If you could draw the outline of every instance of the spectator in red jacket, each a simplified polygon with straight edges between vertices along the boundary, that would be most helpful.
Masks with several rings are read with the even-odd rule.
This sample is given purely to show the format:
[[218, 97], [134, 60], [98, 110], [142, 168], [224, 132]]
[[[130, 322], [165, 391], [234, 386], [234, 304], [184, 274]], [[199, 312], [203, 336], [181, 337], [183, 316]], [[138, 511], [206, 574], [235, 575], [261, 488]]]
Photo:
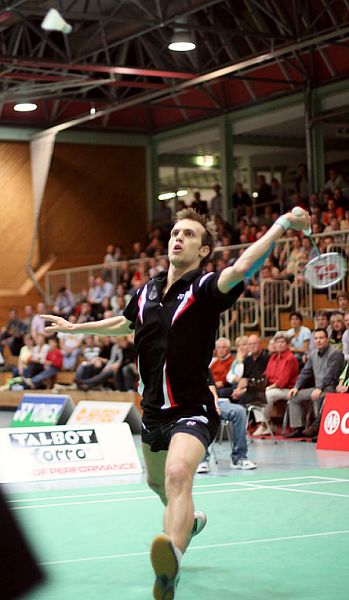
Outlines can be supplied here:
[[216, 340], [215, 347], [215, 355], [211, 362], [210, 367], [211, 372], [214, 379], [215, 385], [218, 391], [222, 389], [230, 386], [226, 378], [234, 359], [231, 353], [231, 343], [229, 339], [224, 337], [221, 337]]
[[37, 388], [41, 388], [46, 380], [51, 378], [56, 375], [56, 373], [62, 369], [63, 361], [63, 354], [58, 345], [58, 341], [56, 337], [48, 339], [49, 349], [44, 362], [43, 366], [43, 370], [39, 373], [31, 378], [23, 378], [24, 383], [26, 387], [32, 389]]
[[272, 354], [268, 362], [265, 373], [268, 384], [265, 391], [265, 395], [267, 404], [262, 411], [266, 421], [260, 423], [253, 435], [271, 435], [271, 432], [267, 425], [270, 419], [274, 404], [281, 399], [287, 400], [288, 393], [294, 386], [299, 372], [298, 361], [294, 354], [290, 349], [290, 338], [285, 331], [279, 331], [274, 337], [276, 352]]

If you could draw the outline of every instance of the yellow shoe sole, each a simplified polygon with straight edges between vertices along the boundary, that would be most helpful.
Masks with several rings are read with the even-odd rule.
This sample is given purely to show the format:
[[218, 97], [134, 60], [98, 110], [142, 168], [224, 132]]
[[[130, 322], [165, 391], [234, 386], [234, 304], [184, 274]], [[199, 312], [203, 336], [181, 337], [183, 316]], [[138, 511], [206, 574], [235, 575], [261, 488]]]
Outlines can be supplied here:
[[151, 561], [156, 577], [153, 590], [153, 598], [156, 600], [173, 600], [177, 583], [179, 579], [179, 564], [170, 539], [166, 534], [160, 534], [154, 538], [151, 548]]

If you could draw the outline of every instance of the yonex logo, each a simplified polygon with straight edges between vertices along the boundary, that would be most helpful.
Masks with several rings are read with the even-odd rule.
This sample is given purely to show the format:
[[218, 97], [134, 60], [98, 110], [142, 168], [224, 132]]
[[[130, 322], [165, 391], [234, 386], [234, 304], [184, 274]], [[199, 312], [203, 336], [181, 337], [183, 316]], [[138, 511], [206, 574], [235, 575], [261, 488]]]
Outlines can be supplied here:
[[331, 410], [327, 415], [324, 424], [324, 428], [325, 432], [329, 435], [333, 435], [338, 429], [340, 425], [340, 414], [335, 410]]
[[184, 296], [183, 292], [182, 294], [181, 292], [179, 295], [178, 293], [177, 300], [183, 300]]
[[185, 423], [189, 426], [195, 426], [197, 424], [196, 421], [189, 421], [189, 420]]

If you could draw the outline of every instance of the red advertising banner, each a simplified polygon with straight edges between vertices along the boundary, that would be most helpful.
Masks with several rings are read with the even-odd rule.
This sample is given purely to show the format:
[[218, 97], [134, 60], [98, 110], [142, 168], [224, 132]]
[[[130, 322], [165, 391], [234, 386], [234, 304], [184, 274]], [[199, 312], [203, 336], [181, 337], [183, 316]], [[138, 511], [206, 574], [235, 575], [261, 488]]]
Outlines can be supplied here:
[[325, 395], [325, 399], [316, 449], [345, 451], [349, 451], [349, 394], [330, 393]]

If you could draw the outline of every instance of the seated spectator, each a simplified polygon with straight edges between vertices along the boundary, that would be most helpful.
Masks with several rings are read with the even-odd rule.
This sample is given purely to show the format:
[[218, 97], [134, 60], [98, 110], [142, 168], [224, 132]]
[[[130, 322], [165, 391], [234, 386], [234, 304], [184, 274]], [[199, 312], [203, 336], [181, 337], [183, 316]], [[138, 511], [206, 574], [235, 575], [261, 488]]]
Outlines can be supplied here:
[[24, 344], [21, 349], [18, 359], [18, 363], [17, 367], [13, 369], [13, 377], [21, 376], [26, 378], [30, 374], [29, 369], [29, 365], [33, 359], [34, 341], [31, 335], [27, 333], [24, 336]]
[[280, 264], [284, 266], [280, 273], [281, 276], [293, 281], [297, 271], [297, 265], [300, 260], [304, 258], [304, 249], [301, 242], [300, 238], [294, 235], [292, 243], [292, 248], [288, 257], [286, 251], [286, 246], [280, 257]]
[[[219, 398], [217, 392], [212, 375], [209, 371], [209, 387], [215, 399], [216, 404], [220, 412], [221, 421], [229, 421], [231, 433], [231, 438], [233, 442], [232, 449], [230, 466], [232, 469], [251, 470], [257, 468], [257, 465], [247, 457], [248, 449], [246, 435], [246, 411], [244, 407], [237, 404], [231, 403], [229, 399]], [[197, 473], [205, 473], [209, 471], [209, 451], [206, 451], [205, 457], [202, 463], [200, 463], [197, 469]]]
[[342, 341], [343, 345], [343, 349], [342, 350], [345, 360], [349, 361], [349, 311], [346, 311], [344, 315], [344, 320], [346, 328], [345, 332], [343, 334]]
[[325, 226], [328, 226], [333, 218], [337, 218], [335, 219], [340, 220], [343, 218], [344, 214], [343, 208], [337, 206], [336, 201], [331, 196], [327, 201], [325, 209], [322, 216], [322, 221]]
[[43, 387], [44, 382], [56, 375], [62, 368], [63, 362], [63, 355], [58, 345], [58, 341], [56, 337], [51, 337], [48, 342], [49, 346], [49, 349], [43, 364], [43, 370], [39, 373], [30, 378], [23, 377], [23, 381], [26, 387], [30, 389], [35, 389]]
[[291, 328], [287, 332], [287, 334], [291, 340], [290, 345], [290, 349], [295, 355], [298, 361], [299, 366], [300, 370], [303, 366], [303, 356], [306, 357], [309, 351], [309, 348], [311, 336], [311, 332], [309, 328], [302, 325], [303, 319], [301, 313], [295, 311], [291, 313], [289, 317]]
[[330, 320], [331, 332], [329, 336], [329, 343], [333, 346], [339, 351], [342, 352], [343, 350], [343, 335], [346, 330], [343, 313], [336, 312], [331, 315]]
[[[329, 336], [331, 332], [330, 321], [330, 317], [329, 313], [325, 310], [318, 310], [315, 314], [315, 329], [326, 329], [326, 330]], [[314, 333], [312, 333], [311, 336], [309, 348], [309, 352], [308, 354], [311, 352], [315, 349], [314, 337]]]
[[59, 288], [56, 298], [54, 302], [53, 313], [63, 317], [67, 319], [73, 312], [76, 304], [75, 298], [73, 294], [70, 290], [63, 286], [63, 287]]
[[44, 335], [46, 338], [45, 329], [46, 324], [44, 319], [39, 315], [48, 313], [47, 312], [45, 304], [41, 302], [37, 304], [37, 311], [32, 320], [31, 325], [31, 330], [30, 332], [35, 342], [38, 343], [38, 339], [39, 335]]
[[82, 302], [80, 307], [80, 311], [79, 315], [77, 319], [77, 323], [86, 323], [94, 321], [94, 319], [92, 315], [91, 305], [87, 302]]
[[[310, 355], [307, 362], [297, 378], [295, 386], [288, 392], [290, 425], [293, 431], [284, 436], [292, 438], [301, 436], [312, 437], [317, 434], [323, 401], [326, 393], [335, 391], [339, 381], [339, 377], [343, 370], [344, 364], [344, 358], [342, 353], [330, 345], [327, 331], [324, 329], [316, 329], [314, 333], [315, 349]], [[303, 404], [312, 402], [313, 409], [315, 416], [315, 427], [311, 426], [303, 432], [304, 423]]]
[[221, 337], [216, 340], [215, 347], [215, 355], [210, 364], [210, 368], [219, 396], [224, 388], [231, 388], [226, 378], [234, 359], [231, 353], [231, 343], [229, 339], [224, 337]]
[[274, 404], [280, 400], [287, 400], [289, 391], [295, 385], [297, 377], [299, 373], [298, 362], [296, 358], [289, 348], [290, 340], [286, 332], [279, 331], [274, 337], [276, 352], [270, 356], [266, 369], [265, 374], [267, 381], [267, 385], [265, 389], [265, 395], [267, 404], [261, 411], [265, 419], [260, 424], [253, 434], [254, 436], [265, 435], [271, 435], [271, 432], [267, 425], [270, 420]]
[[49, 346], [46, 339], [45, 335], [41, 334], [38, 334], [36, 343], [34, 346], [31, 359], [27, 366], [27, 372], [26, 376], [30, 378], [41, 372], [44, 368], [44, 364], [49, 350]]
[[27, 330], [25, 323], [18, 317], [17, 309], [11, 309], [9, 312], [9, 319], [5, 327], [1, 328], [0, 339], [1, 346], [3, 349], [6, 345], [13, 356], [19, 356], [20, 350], [23, 344], [23, 336]]
[[347, 360], [343, 370], [340, 375], [338, 384], [336, 387], [336, 392], [339, 393], [348, 393], [349, 391], [349, 360]]
[[349, 209], [345, 209], [344, 214], [344, 218], [341, 220], [340, 225], [340, 229], [343, 230], [349, 230]]
[[265, 381], [264, 373], [268, 363], [270, 355], [268, 351], [263, 349], [260, 337], [254, 334], [249, 336], [248, 341], [248, 348], [249, 352], [247, 356], [244, 360], [244, 368], [243, 375], [232, 395], [233, 401], [243, 405], [265, 403], [264, 395]]
[[[63, 355], [63, 369], [67, 371], [75, 370], [78, 358], [81, 353], [81, 345], [85, 335], [81, 334], [74, 335], [67, 333], [58, 333], [57, 337], [59, 341], [60, 348]], [[69, 315], [68, 321], [72, 323], [76, 323], [77, 319], [75, 315]]]
[[230, 387], [226, 387], [222, 389], [222, 396], [226, 398], [230, 396], [233, 391], [237, 386], [243, 374], [244, 368], [244, 361], [248, 353], [248, 336], [243, 336], [241, 337], [237, 337], [235, 341], [236, 349], [237, 349], [235, 357], [226, 376], [226, 381]]
[[113, 343], [109, 360], [105, 363], [99, 372], [93, 376], [85, 377], [86, 371], [76, 374], [75, 380], [78, 385], [79, 389], [87, 391], [97, 386], [107, 383], [109, 379], [113, 379], [114, 389], [118, 389], [117, 384], [117, 375], [122, 363], [122, 351], [119, 345], [116, 341], [116, 338], [111, 338]]
[[338, 311], [342, 313], [343, 314], [347, 311], [349, 310], [349, 295], [347, 292], [343, 291], [339, 291], [337, 294], [336, 300], [338, 308]]
[[135, 345], [127, 336], [124, 337], [118, 337], [118, 343], [122, 353], [122, 357], [121, 364], [116, 376], [116, 385], [118, 390], [123, 391], [133, 391], [135, 390], [138, 377], [136, 362], [136, 356]]

